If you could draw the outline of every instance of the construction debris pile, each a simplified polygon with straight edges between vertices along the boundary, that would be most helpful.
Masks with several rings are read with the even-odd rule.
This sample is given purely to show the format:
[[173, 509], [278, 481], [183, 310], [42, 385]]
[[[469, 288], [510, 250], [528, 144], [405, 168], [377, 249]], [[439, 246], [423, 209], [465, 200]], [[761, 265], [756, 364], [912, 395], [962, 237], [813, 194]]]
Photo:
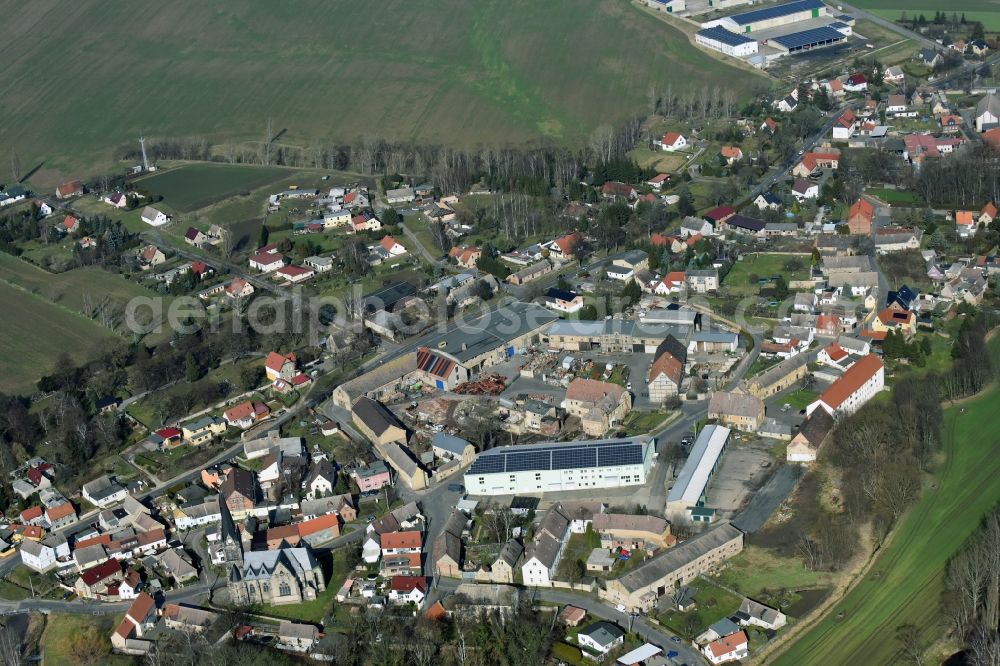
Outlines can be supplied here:
[[498, 395], [504, 390], [506, 383], [506, 378], [500, 375], [483, 375], [477, 380], [463, 383], [455, 387], [453, 392], [458, 394], [479, 395], [489, 395], [493, 396]]

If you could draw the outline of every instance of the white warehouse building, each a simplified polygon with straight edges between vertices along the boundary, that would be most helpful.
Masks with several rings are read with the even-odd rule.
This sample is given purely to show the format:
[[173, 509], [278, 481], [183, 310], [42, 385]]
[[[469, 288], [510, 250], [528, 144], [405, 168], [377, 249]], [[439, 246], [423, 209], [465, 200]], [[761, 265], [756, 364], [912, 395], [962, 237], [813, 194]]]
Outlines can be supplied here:
[[695, 517], [691, 510], [703, 506], [708, 485], [717, 467], [725, 448], [731, 431], [726, 427], [718, 425], [707, 425], [699, 434], [692, 449], [673, 486], [667, 494], [666, 510], [668, 514], [686, 514]]
[[466, 489], [469, 495], [492, 495], [525, 494], [595, 488], [616, 488], [624, 486], [644, 484], [656, 453], [655, 439], [650, 436], [626, 439], [542, 443], [533, 445], [497, 447], [480, 453], [464, 475]]
[[745, 57], [758, 53], [758, 42], [754, 39], [735, 33], [720, 26], [714, 26], [697, 31], [695, 38], [698, 44], [734, 57]]
[[795, 1], [740, 13], [703, 23], [701, 28], [708, 28], [719, 26], [736, 33], [748, 33], [793, 24], [798, 22], [830, 15], [830, 11], [821, 0], [797, 0]]

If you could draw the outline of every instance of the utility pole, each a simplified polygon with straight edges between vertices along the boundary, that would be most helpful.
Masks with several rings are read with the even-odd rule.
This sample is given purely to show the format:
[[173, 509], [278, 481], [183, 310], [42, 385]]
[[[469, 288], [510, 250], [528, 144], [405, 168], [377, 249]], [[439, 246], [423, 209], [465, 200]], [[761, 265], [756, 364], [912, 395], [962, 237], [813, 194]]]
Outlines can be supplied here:
[[145, 146], [145, 139], [143, 135], [140, 135], [139, 140], [141, 149], [142, 161], [142, 167], [144, 173], [149, 171], [149, 168]]

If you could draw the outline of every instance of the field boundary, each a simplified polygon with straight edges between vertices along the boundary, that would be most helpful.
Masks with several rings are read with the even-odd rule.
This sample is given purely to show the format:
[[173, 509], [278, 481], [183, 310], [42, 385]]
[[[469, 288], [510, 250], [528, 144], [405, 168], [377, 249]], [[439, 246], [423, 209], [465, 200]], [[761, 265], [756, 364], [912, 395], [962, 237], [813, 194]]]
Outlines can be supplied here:
[[[818, 623], [827, 618], [832, 607], [844, 600], [866, 577], [871, 570], [879, 554], [894, 543], [901, 532], [900, 528], [909, 516], [919, 505], [928, 489], [924, 483], [920, 497], [896, 522], [896, 526], [879, 547], [872, 552], [860, 570], [853, 574], [848, 585], [834, 593], [821, 605], [808, 614], [787, 633], [771, 644], [758, 655], [755, 655], [751, 663], [762, 663], [764, 657], [778, 658], [797, 642], [791, 639], [800, 637], [805, 632], [815, 627]], [[948, 401], [948, 406], [956, 406], [969, 401], [977, 399], [1000, 387], [1000, 376], [976, 393], [956, 401]], [[986, 343], [1000, 333], [1000, 328], [994, 328], [985, 337]], [[930, 475], [928, 480], [933, 480], [936, 475]]]

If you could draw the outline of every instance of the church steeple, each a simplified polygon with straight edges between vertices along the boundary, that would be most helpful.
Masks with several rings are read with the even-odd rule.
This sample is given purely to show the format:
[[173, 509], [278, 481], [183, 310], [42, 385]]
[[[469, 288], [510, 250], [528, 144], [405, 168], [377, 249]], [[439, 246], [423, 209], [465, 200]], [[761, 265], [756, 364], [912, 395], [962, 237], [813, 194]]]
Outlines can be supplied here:
[[242, 564], [244, 554], [241, 534], [236, 526], [230, 511], [224, 498], [220, 495], [219, 500], [220, 504], [221, 524], [221, 536], [224, 557], [227, 564]]

